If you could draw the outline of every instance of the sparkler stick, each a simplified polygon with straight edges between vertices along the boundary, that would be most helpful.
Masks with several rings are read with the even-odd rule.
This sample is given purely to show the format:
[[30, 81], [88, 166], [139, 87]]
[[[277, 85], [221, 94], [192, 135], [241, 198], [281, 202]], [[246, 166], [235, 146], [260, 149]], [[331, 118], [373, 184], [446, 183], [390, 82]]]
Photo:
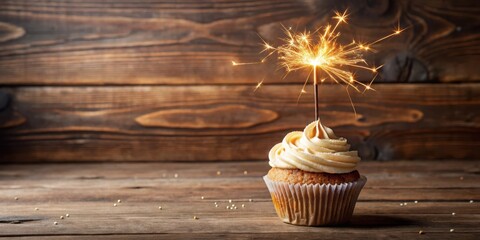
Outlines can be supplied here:
[[319, 118], [319, 98], [318, 87], [316, 66], [314, 66], [313, 69], [313, 74], [314, 82], [313, 86], [314, 88], [314, 95], [315, 113], [315, 120], [316, 122]]

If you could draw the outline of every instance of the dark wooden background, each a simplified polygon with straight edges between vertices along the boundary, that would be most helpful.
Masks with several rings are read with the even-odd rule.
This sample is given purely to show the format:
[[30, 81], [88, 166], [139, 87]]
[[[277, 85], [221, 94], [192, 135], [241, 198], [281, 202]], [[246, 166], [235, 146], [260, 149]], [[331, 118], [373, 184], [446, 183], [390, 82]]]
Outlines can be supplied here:
[[[304, 0], [231, 1], [221, 0], [198, 1], [112, 0], [27, 0], [0, 0], [0, 162], [143, 161], [258, 160], [266, 160], [269, 148], [281, 140], [287, 131], [301, 129], [313, 119], [312, 93], [304, 94], [297, 106], [296, 101], [304, 76], [284, 78], [273, 62], [232, 68], [231, 60], [243, 62], [257, 60], [261, 49], [259, 36], [275, 44], [282, 35], [281, 24], [302, 29], [313, 29], [329, 22], [333, 10], [350, 9], [350, 24], [342, 28], [342, 37], [369, 41], [389, 33], [398, 22], [408, 29], [401, 35], [377, 46], [378, 53], [367, 57], [369, 61], [385, 65], [375, 85], [376, 92], [352, 95], [359, 114], [356, 120], [345, 92], [340, 86], [326, 84], [321, 87], [321, 114], [325, 124], [334, 128], [338, 135], [347, 137], [366, 160], [427, 159], [480, 159], [480, 150], [480, 3], [474, 0], [344, 1], [333, 0], [315, 1]], [[253, 93], [254, 86], [264, 78], [266, 84], [259, 90]], [[367, 75], [360, 79], [368, 82]]]

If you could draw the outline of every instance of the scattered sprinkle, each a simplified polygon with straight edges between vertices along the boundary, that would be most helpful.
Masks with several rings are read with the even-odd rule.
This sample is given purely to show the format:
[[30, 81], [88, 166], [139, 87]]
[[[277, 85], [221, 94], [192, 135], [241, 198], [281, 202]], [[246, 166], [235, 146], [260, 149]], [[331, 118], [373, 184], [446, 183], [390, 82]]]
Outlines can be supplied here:
[[221, 175], [221, 171], [217, 171], [216, 175], [217, 173], [217, 175]]
[[235, 204], [232, 204], [232, 207], [235, 207]]
[[200, 219], [196, 216], [193, 216], [194, 221], [195, 220], [196, 220]]
[[40, 208], [35, 208], [35, 211], [38, 211], [39, 209]]
[[218, 208], [218, 205], [216, 203], [215, 206], [216, 207]]
[[419, 202], [417, 200], [413, 202], [416, 204]]
[[421, 229], [418, 233], [421, 235], [424, 234], [424, 233]]
[[201, 196], [202, 201], [204, 198], [204, 196]]
[[113, 206], [116, 207], [117, 205], [118, 204], [114, 203]]
[[457, 214], [454, 212], [451, 213], [453, 217], [454, 216]]
[[244, 173], [244, 175], [247, 175], [248, 173], [249, 172], [245, 170]]
[[119, 198], [117, 201], [117, 203], [121, 203], [122, 202]]
[[235, 207], [234, 205], [234, 209], [237, 209], [236, 205]]
[[253, 202], [253, 200], [251, 199], [249, 199], [249, 202]]
[[14, 200], [18, 200], [19, 198], [18, 197], [14, 197]]
[[245, 208], [245, 204], [240, 205], [243, 207], [241, 208]]
[[407, 204], [407, 202], [404, 202], [403, 205], [406, 206]]
[[64, 219], [64, 216], [60, 216], [60, 219]]
[[52, 224], [57, 225], [58, 225], [58, 222], [55, 222]]
[[178, 174], [176, 172], [174, 175], [174, 178], [178, 178]]
[[403, 206], [403, 203], [401, 203], [398, 205]]
[[226, 209], [230, 209], [230, 207], [228, 206], [226, 206]]
[[473, 203], [474, 201], [475, 200], [470, 200], [469, 203]]
[[232, 200], [230, 198], [229, 203], [232, 203]]
[[213, 203], [216, 205], [219, 203], [215, 202]]
[[71, 216], [67, 213], [67, 214], [64, 215], [67, 217]]
[[158, 209], [161, 210], [162, 210], [162, 206], [159, 206]]
[[454, 232], [454, 229], [450, 229], [450, 232]]

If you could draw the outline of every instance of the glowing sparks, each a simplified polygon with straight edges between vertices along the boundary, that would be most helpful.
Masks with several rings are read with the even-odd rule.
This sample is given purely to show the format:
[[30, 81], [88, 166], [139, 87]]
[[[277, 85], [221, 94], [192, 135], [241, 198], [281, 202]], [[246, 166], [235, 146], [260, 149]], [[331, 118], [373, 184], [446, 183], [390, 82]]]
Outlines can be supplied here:
[[263, 84], [263, 81], [265, 80], [263, 80], [259, 82], [256, 86], [254, 90], [254, 92], [258, 90]]
[[[308, 68], [318, 73], [338, 84], [342, 83], [353, 88], [357, 91], [360, 91], [358, 85], [363, 86], [363, 88], [369, 90], [371, 86], [362, 83], [354, 79], [354, 73], [350, 70], [353, 68], [372, 71], [370, 72], [377, 74], [379, 67], [370, 67], [362, 56], [364, 52], [373, 50], [371, 46], [395, 35], [400, 34], [403, 30], [397, 27], [394, 32], [371, 43], [357, 43], [354, 39], [350, 44], [344, 45], [337, 42], [340, 33], [336, 31], [338, 26], [343, 23], [347, 23], [348, 15], [346, 11], [342, 13], [336, 12], [333, 18], [337, 21], [335, 25], [331, 25], [318, 29], [312, 34], [308, 32], [296, 33], [284, 27], [284, 31], [287, 37], [282, 40], [286, 43], [275, 48], [265, 42], [265, 51], [270, 53], [277, 52], [279, 57], [281, 67], [285, 68], [288, 72]], [[314, 84], [316, 84], [316, 77], [314, 73]]]
[[247, 63], [239, 63], [235, 61], [231, 61], [232, 65], [235, 66], [246, 65], [250, 65], [254, 64], [263, 63], [264, 60], [260, 61], [262, 62], [253, 62], [249, 63], [251, 62]]
[[[319, 28], [312, 33], [306, 31], [298, 33], [284, 27], [284, 32], [286, 37], [282, 39], [283, 44], [278, 46], [273, 46], [262, 39], [264, 48], [262, 51], [268, 54], [259, 62], [263, 62], [273, 54], [277, 53], [280, 67], [284, 68], [287, 73], [294, 71], [305, 69], [309, 69], [310, 73], [309, 75], [313, 75], [313, 83], [316, 91], [318, 82], [317, 79], [321, 76], [323, 78], [319, 81], [323, 83], [326, 79], [338, 84], [345, 85], [348, 96], [354, 109], [353, 103], [348, 92], [348, 86], [354, 89], [358, 92], [364, 92], [368, 90], [374, 90], [371, 86], [381, 67], [370, 66], [362, 55], [367, 52], [375, 52], [372, 46], [391, 37], [395, 36], [404, 31], [399, 25], [392, 31], [394, 32], [369, 43], [360, 43], [354, 40], [347, 44], [343, 44], [339, 43], [338, 39], [341, 34], [337, 29], [342, 23], [347, 24], [349, 14], [345, 10], [343, 13], [335, 12], [333, 18], [335, 22]], [[365, 70], [370, 72], [375, 75], [370, 82], [366, 84], [356, 80], [354, 70]], [[305, 87], [310, 78], [307, 78], [301, 90], [299, 98], [305, 92]], [[232, 61], [232, 65], [237, 65], [256, 64], [254, 63], [239, 63]], [[263, 84], [263, 80], [255, 86], [255, 91]], [[317, 96], [319, 92], [315, 91], [313, 92]], [[318, 108], [316, 105], [316, 112], [318, 116]]]
[[338, 24], [339, 23], [343, 22], [346, 23], [346, 20], [347, 16], [348, 16], [346, 11], [341, 14], [339, 12], [335, 12], [336, 17], [335, 15], [333, 18], [338, 20]]

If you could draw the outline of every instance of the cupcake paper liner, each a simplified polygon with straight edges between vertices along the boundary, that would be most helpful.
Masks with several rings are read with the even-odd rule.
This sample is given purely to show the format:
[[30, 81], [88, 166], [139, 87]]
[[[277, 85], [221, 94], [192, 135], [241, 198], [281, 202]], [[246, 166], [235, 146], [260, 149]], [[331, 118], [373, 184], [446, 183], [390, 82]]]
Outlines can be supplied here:
[[353, 213], [359, 194], [366, 182], [366, 177], [362, 176], [355, 182], [336, 184], [291, 184], [283, 182], [272, 181], [265, 175], [263, 178], [270, 192], [274, 206], [278, 215], [284, 222], [296, 225], [318, 226], [333, 225], [338, 225], [349, 221]]

